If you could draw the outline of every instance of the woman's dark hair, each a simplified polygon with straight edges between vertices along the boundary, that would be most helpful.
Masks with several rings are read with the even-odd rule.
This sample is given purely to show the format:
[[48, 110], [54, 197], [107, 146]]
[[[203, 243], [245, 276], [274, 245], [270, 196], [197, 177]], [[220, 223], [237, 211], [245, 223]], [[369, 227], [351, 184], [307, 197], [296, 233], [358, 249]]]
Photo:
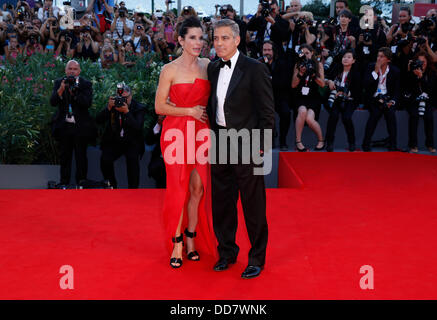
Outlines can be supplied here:
[[179, 31], [179, 36], [182, 36], [180, 37], [185, 38], [185, 36], [190, 28], [198, 28], [202, 29], [202, 27], [201, 23], [199, 19], [193, 16], [191, 16], [184, 20], [181, 25]]
[[411, 11], [409, 7], [405, 6], [401, 7], [400, 7], [399, 11], [407, 11], [410, 17], [411, 15]]

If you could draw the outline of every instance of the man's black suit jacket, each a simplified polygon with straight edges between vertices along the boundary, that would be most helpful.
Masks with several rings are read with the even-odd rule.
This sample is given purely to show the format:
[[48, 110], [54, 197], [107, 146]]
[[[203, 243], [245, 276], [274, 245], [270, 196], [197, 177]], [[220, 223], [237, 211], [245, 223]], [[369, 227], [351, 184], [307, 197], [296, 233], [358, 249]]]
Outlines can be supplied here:
[[[229, 84], [224, 105], [224, 112], [227, 129], [233, 128], [238, 130], [245, 128], [249, 130], [258, 129], [273, 129], [274, 125], [274, 103], [273, 92], [268, 68], [263, 64], [240, 53]], [[207, 110], [212, 129], [217, 128], [216, 119], [216, 114], [218, 105], [217, 94], [217, 87], [220, 70], [219, 60], [209, 64], [208, 69], [208, 78], [211, 83], [211, 93]]]
[[[398, 68], [392, 64], [389, 64], [389, 70], [386, 81], [387, 95], [397, 104], [394, 106], [398, 106], [400, 95], [400, 72]], [[370, 63], [365, 74], [364, 79], [364, 86], [366, 94], [365, 94], [367, 106], [372, 100], [372, 98], [377, 91], [379, 78], [374, 79], [372, 73], [375, 69], [375, 63]]]
[[70, 102], [77, 127], [77, 134], [80, 136], [87, 137], [91, 139], [95, 139], [97, 135], [97, 131], [95, 123], [89, 113], [89, 109], [92, 104], [92, 99], [93, 91], [91, 82], [79, 76], [79, 87], [76, 94], [71, 97], [69, 97], [68, 89], [66, 87], [61, 99], [57, 92], [61, 84], [63, 78], [55, 80], [50, 102], [51, 105], [58, 108], [53, 118], [52, 133], [54, 137], [59, 137], [65, 127], [66, 123], [65, 119], [68, 111], [69, 102]]
[[[145, 152], [143, 129], [146, 107], [142, 104], [132, 99], [131, 103], [129, 106], [129, 112], [126, 114], [122, 114], [122, 119], [124, 134], [123, 140], [120, 139], [121, 126], [120, 127], [117, 113], [113, 114], [106, 106], [96, 117], [97, 124], [106, 124], [104, 132], [101, 141], [101, 147], [104, 148], [110, 146], [115, 143], [120, 142], [137, 145], [140, 155], [141, 155]], [[114, 127], [111, 123], [111, 116], [115, 116]]]

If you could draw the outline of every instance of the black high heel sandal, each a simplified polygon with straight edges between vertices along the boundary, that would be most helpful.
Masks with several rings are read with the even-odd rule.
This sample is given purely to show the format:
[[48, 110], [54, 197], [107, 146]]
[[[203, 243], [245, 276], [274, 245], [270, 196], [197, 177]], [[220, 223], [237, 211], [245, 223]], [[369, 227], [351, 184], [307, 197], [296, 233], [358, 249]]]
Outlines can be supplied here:
[[307, 149], [305, 146], [303, 149], [299, 149], [297, 146], [297, 144], [302, 143], [301, 141], [296, 141], [295, 144], [296, 150], [299, 152], [306, 152], [307, 150]]
[[323, 139], [322, 141], [318, 141], [319, 143], [323, 142], [323, 146], [319, 148], [317, 147], [316, 146], [314, 150], [317, 151], [322, 151], [325, 147], [325, 142]]
[[[187, 247], [187, 258], [192, 261], [198, 261], [200, 260], [200, 256], [197, 251], [193, 251], [188, 253], [188, 245]], [[187, 238], [195, 238], [197, 234], [196, 232], [189, 232], [186, 228], [184, 232]], [[197, 259], [192, 259], [195, 257], [197, 257]]]
[[[182, 262], [183, 263], [181, 258], [171, 258], [170, 261], [170, 266], [173, 268], [179, 268], [182, 266]], [[183, 238], [183, 234], [182, 234], [178, 237], [173, 237], [172, 240], [173, 243], [178, 243], [182, 242], [182, 246], [184, 246]], [[180, 264], [178, 265], [173, 265], [173, 263]]]

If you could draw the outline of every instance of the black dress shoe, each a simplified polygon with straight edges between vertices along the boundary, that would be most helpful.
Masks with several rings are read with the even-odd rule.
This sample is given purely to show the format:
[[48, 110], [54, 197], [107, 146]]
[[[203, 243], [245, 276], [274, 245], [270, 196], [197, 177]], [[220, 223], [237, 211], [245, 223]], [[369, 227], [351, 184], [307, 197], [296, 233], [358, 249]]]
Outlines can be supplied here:
[[230, 264], [235, 264], [236, 260], [236, 258], [220, 258], [216, 264], [215, 265], [213, 269], [216, 271], [223, 271], [228, 269]]
[[263, 268], [263, 266], [258, 266], [248, 265], [244, 271], [241, 276], [244, 279], [249, 279], [254, 278], [259, 276]]
[[356, 149], [356, 148], [355, 144], [349, 144], [349, 150], [350, 152], [354, 152]]
[[362, 151], [365, 152], [370, 152], [371, 150], [371, 148], [367, 145], [362, 145]]
[[334, 149], [333, 144], [329, 143], [328, 143], [326, 147], [327, 152], [333, 152]]

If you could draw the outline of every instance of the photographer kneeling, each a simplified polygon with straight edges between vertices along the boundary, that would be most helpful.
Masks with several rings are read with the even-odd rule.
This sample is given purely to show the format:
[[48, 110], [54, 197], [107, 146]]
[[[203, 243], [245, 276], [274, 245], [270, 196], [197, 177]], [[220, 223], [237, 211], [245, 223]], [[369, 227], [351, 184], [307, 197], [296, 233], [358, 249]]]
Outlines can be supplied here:
[[408, 106], [407, 110], [409, 114], [409, 144], [410, 152], [417, 153], [418, 151], [418, 144], [417, 133], [419, 118], [423, 118], [426, 138], [425, 144], [428, 150], [432, 153], [437, 152], [434, 146], [433, 113], [433, 106], [436, 84], [436, 77], [430, 57], [427, 53], [421, 52], [416, 55], [414, 60], [409, 63], [409, 72], [408, 77], [409, 89], [407, 94], [408, 98]]
[[328, 99], [327, 108], [329, 116], [326, 135], [327, 151], [332, 152], [334, 148], [334, 142], [336, 127], [339, 119], [339, 115], [341, 114], [344, 127], [346, 131], [349, 145], [349, 151], [355, 151], [355, 132], [352, 120], [352, 116], [356, 108], [360, 101], [361, 91], [361, 79], [359, 71], [355, 65], [356, 58], [354, 49], [350, 49], [343, 52], [342, 63], [342, 68], [333, 73], [329, 78], [334, 80], [328, 80], [328, 85], [331, 93]]
[[105, 180], [109, 180], [112, 187], [117, 188], [117, 183], [114, 171], [114, 162], [122, 155], [126, 156], [126, 161], [128, 180], [128, 188], [138, 188], [140, 171], [139, 165], [139, 161], [145, 150], [143, 135], [143, 128], [145, 112], [145, 106], [132, 99], [132, 93], [130, 88], [123, 83], [117, 85], [117, 96], [109, 98], [108, 105], [96, 116], [96, 121], [101, 124], [107, 124], [102, 138], [101, 145], [102, 154], [100, 163], [101, 165], [101, 170]]

